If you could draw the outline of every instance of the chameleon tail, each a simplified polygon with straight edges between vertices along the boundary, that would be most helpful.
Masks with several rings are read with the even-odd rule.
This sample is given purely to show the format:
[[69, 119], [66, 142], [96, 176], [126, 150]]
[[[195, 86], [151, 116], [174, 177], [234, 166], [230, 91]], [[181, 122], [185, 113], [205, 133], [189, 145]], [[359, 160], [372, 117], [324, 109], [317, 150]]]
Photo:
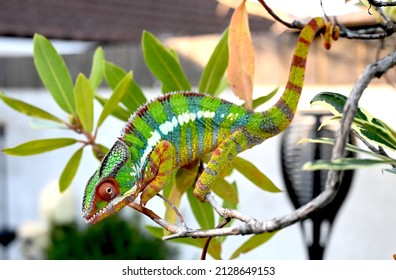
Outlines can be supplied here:
[[272, 116], [272, 123], [266, 122], [265, 127], [270, 130], [269, 133], [274, 134], [281, 132], [286, 128], [293, 119], [301, 93], [303, 87], [305, 70], [309, 48], [316, 34], [324, 30], [324, 45], [326, 49], [330, 48], [332, 38], [335, 40], [338, 38], [339, 31], [338, 27], [334, 27], [324, 19], [319, 17], [317, 18], [313, 18], [301, 31], [294, 53], [292, 61], [287, 84], [284, 93], [274, 106], [264, 112], [264, 118], [268, 119], [269, 116]]

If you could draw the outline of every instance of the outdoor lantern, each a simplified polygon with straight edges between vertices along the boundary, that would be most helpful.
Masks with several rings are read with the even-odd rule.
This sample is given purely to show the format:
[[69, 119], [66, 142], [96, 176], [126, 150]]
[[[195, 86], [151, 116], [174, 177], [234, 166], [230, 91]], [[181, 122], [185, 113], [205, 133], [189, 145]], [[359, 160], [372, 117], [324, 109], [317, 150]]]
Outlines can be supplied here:
[[[292, 203], [295, 208], [299, 208], [310, 201], [322, 192], [325, 186], [328, 171], [324, 170], [316, 171], [308, 171], [302, 170], [302, 166], [307, 162], [321, 159], [330, 160], [333, 146], [326, 144], [305, 143], [297, 144], [301, 139], [308, 138], [334, 138], [337, 123], [327, 125], [318, 130], [324, 119], [329, 117], [329, 114], [321, 112], [302, 112], [296, 116], [291, 125], [287, 128], [282, 136], [281, 143], [281, 155], [282, 171], [287, 191]], [[334, 220], [349, 190], [352, 180], [353, 174], [353, 170], [347, 170], [343, 174], [339, 189], [333, 201], [300, 223], [301, 225], [305, 243], [308, 249], [309, 259], [322, 259], [325, 247], [328, 242]], [[349, 152], [348, 157], [354, 156]]]

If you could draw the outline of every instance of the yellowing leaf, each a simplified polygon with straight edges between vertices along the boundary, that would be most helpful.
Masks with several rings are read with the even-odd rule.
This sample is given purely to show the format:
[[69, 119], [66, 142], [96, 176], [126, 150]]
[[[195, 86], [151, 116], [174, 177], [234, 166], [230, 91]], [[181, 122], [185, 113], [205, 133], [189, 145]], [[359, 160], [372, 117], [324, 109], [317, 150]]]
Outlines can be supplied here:
[[91, 84], [87, 78], [83, 74], [79, 74], [76, 83], [74, 91], [76, 106], [76, 111], [79, 119], [84, 130], [90, 133], [92, 132], [93, 128], [94, 110], [93, 106], [94, 94]]
[[67, 163], [61, 175], [59, 180], [59, 184], [60, 192], [64, 191], [68, 188], [76, 174], [82, 156], [83, 148], [80, 148], [74, 153]]
[[104, 76], [104, 53], [102, 48], [98, 47], [95, 52], [93, 57], [93, 61], [91, 71], [89, 78], [89, 80], [93, 89], [97, 89], [99, 87], [103, 80]]
[[254, 78], [254, 49], [250, 33], [248, 19], [248, 14], [245, 5], [245, 1], [243, 1], [234, 12], [230, 22], [228, 42], [229, 53], [228, 72], [228, 80], [231, 88], [235, 94], [246, 102], [246, 107], [250, 109], [252, 108], [253, 76]]

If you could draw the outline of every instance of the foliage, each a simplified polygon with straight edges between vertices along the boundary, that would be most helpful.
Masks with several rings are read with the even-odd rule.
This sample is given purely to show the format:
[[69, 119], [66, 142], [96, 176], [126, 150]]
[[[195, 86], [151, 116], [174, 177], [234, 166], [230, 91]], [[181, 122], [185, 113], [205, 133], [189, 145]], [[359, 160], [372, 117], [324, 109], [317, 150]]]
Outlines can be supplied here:
[[[365, 109], [358, 107], [352, 126], [357, 135], [371, 150], [362, 149], [352, 145], [347, 145], [347, 150], [369, 156], [371, 158], [343, 158], [335, 160], [320, 160], [313, 162], [306, 163], [303, 168], [307, 170], [330, 169], [343, 170], [369, 167], [375, 165], [391, 165], [391, 167], [383, 170], [396, 174], [396, 160], [389, 156], [384, 150], [396, 151], [396, 131], [383, 121], [370, 115]], [[322, 105], [335, 115], [330, 120], [337, 120], [341, 119], [342, 111], [346, 101], [346, 97], [340, 94], [331, 92], [323, 92], [315, 96], [311, 102], [312, 105]], [[305, 139], [305, 141], [328, 144], [335, 144], [333, 139], [322, 138], [320, 139]], [[321, 125], [326, 125], [328, 120]], [[376, 149], [375, 145], [379, 146]]]
[[[59, 181], [60, 190], [64, 191], [69, 187], [78, 171], [84, 148], [91, 148], [95, 157], [100, 161], [109, 149], [105, 145], [98, 143], [96, 139], [102, 125], [110, 115], [126, 122], [130, 115], [147, 100], [142, 90], [133, 78], [133, 74], [106, 60], [103, 50], [99, 47], [95, 52], [89, 77], [80, 73], [74, 82], [67, 66], [50, 41], [38, 33], [34, 37], [34, 63], [40, 78], [58, 106], [65, 112], [64, 118], [58, 117], [40, 108], [0, 93], [3, 102], [20, 113], [50, 123], [51, 127], [65, 129], [75, 132], [76, 138], [37, 139], [3, 150], [6, 154], [18, 156], [32, 155], [51, 151], [71, 145], [78, 146], [65, 165]], [[254, 108], [262, 104], [274, 96], [277, 90], [252, 101], [252, 87], [254, 63], [253, 51], [247, 19], [247, 14], [243, 1], [230, 25], [230, 30], [226, 29], [203, 71], [199, 84], [198, 89], [212, 95], [218, 95], [225, 87], [225, 74], [230, 57], [232, 64], [228, 68], [229, 81], [231, 81], [233, 90], [246, 102], [245, 107]], [[152, 73], [162, 84], [162, 93], [191, 90], [191, 85], [183, 70], [175, 51], [168, 48], [151, 33], [144, 31], [142, 35], [142, 47], [144, 60]], [[175, 172], [173, 179], [163, 193], [178, 207], [183, 197], [187, 197], [198, 224], [203, 228], [214, 228], [216, 221], [213, 209], [206, 203], [201, 203], [192, 197], [191, 190], [198, 171], [197, 165]], [[227, 181], [226, 177], [235, 169], [245, 176], [255, 185], [264, 191], [275, 192], [281, 191], [261, 171], [248, 161], [237, 157], [225, 173], [218, 178], [213, 190], [222, 199], [224, 205], [236, 208], [238, 201], [237, 183]], [[214, 258], [220, 258], [222, 243], [226, 237], [219, 237], [211, 241], [209, 252]], [[237, 251], [234, 256], [263, 244], [263, 239], [256, 238]], [[177, 242], [202, 247], [206, 244], [204, 240], [181, 239]], [[109, 97], [98, 94], [97, 90], [105, 82], [112, 91]], [[177, 221], [173, 210], [167, 206], [165, 216], [170, 223]], [[99, 116], [95, 118], [94, 113], [95, 100], [103, 106]], [[162, 229], [151, 228], [150, 231], [158, 237], [164, 234]], [[69, 229], [71, 235], [75, 234], [72, 229]], [[243, 96], [237, 92], [244, 92]], [[109, 226], [105, 224], [97, 227]], [[243, 34], [242, 38], [237, 34]], [[117, 237], [111, 237], [114, 241]]]
[[58, 225], [52, 225], [50, 232], [50, 243], [46, 250], [47, 259], [61, 260], [68, 259], [91, 260], [120, 260], [124, 259], [145, 260], [176, 259], [177, 255], [177, 251], [159, 240], [147, 234], [139, 227], [140, 223], [136, 213], [133, 218], [135, 223], [128, 223], [118, 215], [115, 215], [94, 226], [89, 226], [80, 230], [76, 224]]

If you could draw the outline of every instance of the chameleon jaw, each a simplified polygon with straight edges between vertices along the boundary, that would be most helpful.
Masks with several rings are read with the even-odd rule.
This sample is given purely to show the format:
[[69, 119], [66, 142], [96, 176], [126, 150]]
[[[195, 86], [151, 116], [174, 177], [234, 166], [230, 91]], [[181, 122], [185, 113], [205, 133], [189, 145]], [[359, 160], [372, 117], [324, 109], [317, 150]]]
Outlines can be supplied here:
[[133, 202], [136, 198], [138, 193], [133, 193], [134, 188], [133, 188], [122, 196], [117, 197], [108, 204], [107, 206], [96, 212], [94, 212], [94, 208], [91, 206], [88, 210], [83, 212], [82, 215], [85, 220], [87, 224], [94, 224], [116, 213], [121, 209], [127, 205]]

